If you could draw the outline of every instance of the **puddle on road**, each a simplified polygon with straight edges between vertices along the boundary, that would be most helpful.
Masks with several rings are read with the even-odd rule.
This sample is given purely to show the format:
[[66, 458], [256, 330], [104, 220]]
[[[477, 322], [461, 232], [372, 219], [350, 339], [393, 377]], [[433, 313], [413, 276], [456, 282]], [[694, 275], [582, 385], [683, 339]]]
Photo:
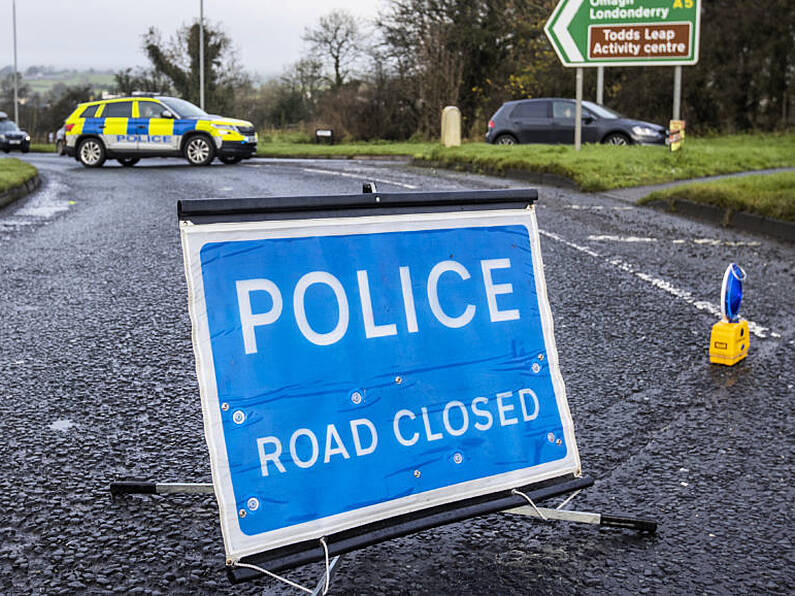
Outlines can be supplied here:
[[67, 419], [58, 419], [51, 424], [49, 428], [55, 431], [68, 431], [72, 428], [77, 424]]
[[43, 222], [68, 209], [72, 203], [66, 194], [67, 186], [58, 180], [46, 181], [44, 186], [37, 191], [20, 207], [15, 209], [13, 203], [8, 210], [8, 216], [0, 218], [0, 232], [16, 230], [28, 226]]

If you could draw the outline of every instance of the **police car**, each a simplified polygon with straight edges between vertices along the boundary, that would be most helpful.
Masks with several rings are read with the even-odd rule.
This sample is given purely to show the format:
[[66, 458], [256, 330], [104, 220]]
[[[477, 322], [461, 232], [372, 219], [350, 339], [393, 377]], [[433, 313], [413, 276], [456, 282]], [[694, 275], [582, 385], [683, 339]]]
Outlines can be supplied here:
[[131, 167], [144, 157], [185, 157], [192, 166], [209, 165], [216, 156], [224, 163], [233, 164], [250, 157], [256, 152], [257, 136], [251, 122], [208, 114], [190, 102], [174, 97], [152, 95], [115, 98], [79, 104], [65, 122], [65, 152], [87, 167], [101, 167], [107, 159], [116, 159], [121, 165]]

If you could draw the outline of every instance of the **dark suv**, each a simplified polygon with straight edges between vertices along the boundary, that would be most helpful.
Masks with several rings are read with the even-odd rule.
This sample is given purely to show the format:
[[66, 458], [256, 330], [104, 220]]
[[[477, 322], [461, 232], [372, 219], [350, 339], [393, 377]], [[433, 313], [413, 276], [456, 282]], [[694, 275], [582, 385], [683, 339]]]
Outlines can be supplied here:
[[4, 112], [0, 112], [0, 149], [7, 153], [13, 150], [19, 150], [26, 154], [29, 150], [30, 144], [30, 136], [26, 131], [19, 129], [15, 122], [9, 120]]
[[[489, 122], [486, 142], [497, 144], [535, 143], [574, 144], [576, 100], [557, 98], [545, 98], [511, 101], [503, 104]], [[639, 144], [666, 144], [667, 130], [662, 126], [647, 122], [629, 119], [614, 111], [593, 102], [582, 101], [582, 141], [586, 143], [605, 143], [618, 145]]]

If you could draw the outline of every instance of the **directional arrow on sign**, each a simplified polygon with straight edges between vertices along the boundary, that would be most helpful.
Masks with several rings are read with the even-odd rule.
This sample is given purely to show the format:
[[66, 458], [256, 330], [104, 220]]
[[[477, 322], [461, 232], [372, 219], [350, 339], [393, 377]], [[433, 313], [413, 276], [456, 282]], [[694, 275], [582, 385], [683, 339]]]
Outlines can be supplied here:
[[[584, 62], [583, 57], [568, 29], [584, 0], [563, 0], [558, 5], [555, 11], [545, 27], [545, 32], [556, 50], [561, 60], [564, 64], [568, 62]], [[555, 21], [555, 15], [560, 11], [560, 16]], [[557, 45], [553, 36], [553, 32], [558, 41]], [[550, 33], [550, 26], [554, 22], [552, 28]]]

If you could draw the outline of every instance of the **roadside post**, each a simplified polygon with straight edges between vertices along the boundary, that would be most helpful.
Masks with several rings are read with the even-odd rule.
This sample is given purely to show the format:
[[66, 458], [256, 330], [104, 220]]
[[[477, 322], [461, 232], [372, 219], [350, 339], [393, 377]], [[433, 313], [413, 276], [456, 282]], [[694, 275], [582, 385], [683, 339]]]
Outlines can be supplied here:
[[441, 137], [442, 145], [446, 147], [461, 146], [461, 113], [459, 108], [455, 106], [447, 106], [443, 109], [441, 123]]
[[[580, 69], [586, 67], [655, 66], [675, 66], [674, 102], [673, 119], [678, 121], [681, 92], [681, 66], [697, 64], [700, 34], [700, 0], [639, 0], [632, 2], [588, 2], [584, 0], [560, 0], [543, 29], [563, 66]], [[581, 134], [582, 121], [577, 119], [574, 138]], [[597, 87], [600, 96], [603, 81], [600, 76]]]
[[[314, 593], [325, 590], [341, 555], [379, 542], [485, 514], [508, 510], [547, 521], [552, 519], [655, 532], [654, 521], [564, 510], [576, 493], [594, 483], [583, 476], [554, 337], [534, 208], [538, 193], [532, 189], [381, 194], [371, 182], [361, 195], [186, 200], [178, 205], [197, 373], [213, 484], [125, 481], [111, 483], [111, 494], [214, 493], [218, 504], [229, 580], [236, 583], [266, 575], [309, 592], [278, 573], [307, 563], [325, 561], [326, 573]], [[562, 495], [570, 495], [557, 509], [541, 507], [540, 502]]]

